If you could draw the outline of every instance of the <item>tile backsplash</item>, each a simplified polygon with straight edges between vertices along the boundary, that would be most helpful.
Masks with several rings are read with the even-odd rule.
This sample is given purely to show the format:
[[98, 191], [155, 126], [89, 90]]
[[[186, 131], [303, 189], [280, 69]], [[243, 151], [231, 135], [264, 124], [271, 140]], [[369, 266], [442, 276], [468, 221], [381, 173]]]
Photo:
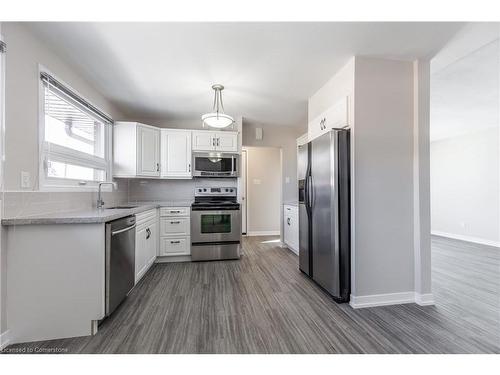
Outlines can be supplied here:
[[[53, 192], [31, 191], [22, 191], [10, 192], [8, 191], [3, 193], [3, 218], [10, 218], [22, 216], [29, 216], [52, 213], [82, 210], [87, 210], [95, 208], [97, 199], [97, 192]], [[114, 205], [127, 202], [128, 198], [128, 193], [126, 180], [118, 183], [118, 189], [112, 192], [103, 192], [103, 199], [106, 205]]]
[[[229, 179], [205, 178], [203, 179], [177, 180], [133, 179], [117, 179], [118, 189], [112, 192], [103, 192], [103, 199], [106, 206], [116, 205], [131, 202], [146, 202], [156, 201], [160, 202], [171, 201], [192, 201], [194, 197], [194, 188], [200, 186], [231, 187], [237, 187], [237, 179]], [[89, 210], [96, 207], [97, 192], [50, 192], [32, 191], [3, 192], [3, 218], [11, 218], [25, 216], [30, 216], [60, 212], [84, 210]]]
[[166, 180], [140, 179], [128, 180], [128, 198], [130, 202], [153, 201], [189, 201], [194, 199], [194, 188], [200, 186], [229, 187], [237, 187], [237, 179], [233, 178], [220, 179], [214, 178], [197, 178], [186, 180]]

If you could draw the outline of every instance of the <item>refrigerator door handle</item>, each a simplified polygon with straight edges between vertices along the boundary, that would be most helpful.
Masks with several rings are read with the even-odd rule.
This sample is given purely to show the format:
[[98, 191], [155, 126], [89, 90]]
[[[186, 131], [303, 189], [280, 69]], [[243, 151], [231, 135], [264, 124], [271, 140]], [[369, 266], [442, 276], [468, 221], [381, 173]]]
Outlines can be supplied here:
[[312, 175], [308, 175], [307, 180], [308, 181], [307, 186], [308, 186], [307, 191], [308, 206], [312, 209], [313, 203], [314, 202], [313, 185]]

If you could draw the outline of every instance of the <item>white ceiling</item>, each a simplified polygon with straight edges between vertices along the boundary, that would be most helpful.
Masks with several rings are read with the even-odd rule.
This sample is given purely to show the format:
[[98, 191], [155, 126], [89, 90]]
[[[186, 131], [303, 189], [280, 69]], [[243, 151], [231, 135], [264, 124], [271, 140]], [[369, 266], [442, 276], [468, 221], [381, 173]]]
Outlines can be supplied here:
[[431, 119], [430, 135], [432, 141], [465, 134], [500, 125], [500, 42], [499, 39], [479, 48], [435, 73], [431, 77]]
[[319, 88], [353, 55], [362, 55], [411, 60], [420, 57], [431, 57], [462, 27], [464, 23], [31, 23], [30, 27], [68, 61], [77, 67], [82, 75], [129, 117], [160, 119], [166, 121], [198, 121], [201, 114], [211, 109], [213, 97], [211, 86], [215, 82], [225, 85], [224, 98], [226, 113], [235, 116], [244, 116], [247, 121], [273, 125], [304, 126], [307, 120], [307, 99]]

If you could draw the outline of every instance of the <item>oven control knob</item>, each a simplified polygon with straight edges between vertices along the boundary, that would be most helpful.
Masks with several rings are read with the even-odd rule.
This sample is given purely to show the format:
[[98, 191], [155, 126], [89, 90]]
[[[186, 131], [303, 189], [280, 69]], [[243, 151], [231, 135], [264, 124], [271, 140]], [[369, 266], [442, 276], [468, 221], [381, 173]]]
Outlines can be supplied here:
[[208, 190], [205, 188], [202, 190], [205, 192]]

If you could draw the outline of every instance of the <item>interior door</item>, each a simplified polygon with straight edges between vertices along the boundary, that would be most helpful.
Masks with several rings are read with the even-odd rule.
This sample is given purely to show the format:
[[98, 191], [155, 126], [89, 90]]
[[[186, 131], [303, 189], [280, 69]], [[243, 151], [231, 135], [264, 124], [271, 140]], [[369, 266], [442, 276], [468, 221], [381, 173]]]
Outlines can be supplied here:
[[337, 135], [335, 131], [324, 134], [312, 141], [311, 163], [312, 207], [312, 239], [313, 279], [334, 296], [339, 296], [340, 292], [338, 223], [338, 208], [337, 171], [338, 167], [336, 150], [337, 146]]
[[162, 156], [161, 161], [161, 177], [180, 178], [192, 178], [191, 167], [191, 157], [192, 153], [191, 140], [191, 131], [163, 130], [161, 132], [161, 152]]
[[242, 149], [241, 160], [241, 172], [239, 180], [239, 188], [240, 200], [242, 215], [242, 234], [247, 234], [247, 151]]
[[137, 129], [138, 143], [138, 152], [139, 156], [138, 163], [138, 169], [137, 174], [144, 176], [160, 176], [160, 165], [159, 160], [160, 152], [160, 136], [159, 129], [156, 129], [139, 125]]

